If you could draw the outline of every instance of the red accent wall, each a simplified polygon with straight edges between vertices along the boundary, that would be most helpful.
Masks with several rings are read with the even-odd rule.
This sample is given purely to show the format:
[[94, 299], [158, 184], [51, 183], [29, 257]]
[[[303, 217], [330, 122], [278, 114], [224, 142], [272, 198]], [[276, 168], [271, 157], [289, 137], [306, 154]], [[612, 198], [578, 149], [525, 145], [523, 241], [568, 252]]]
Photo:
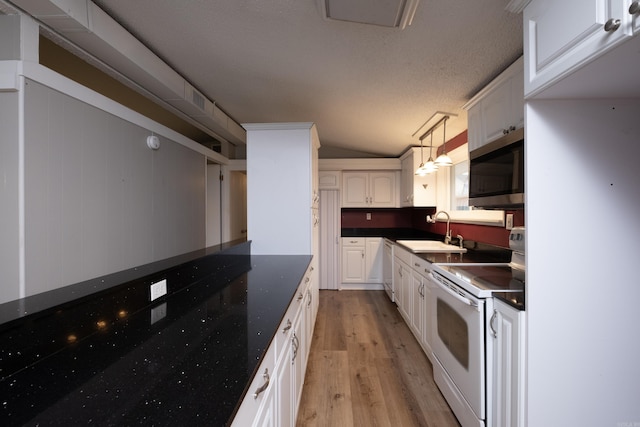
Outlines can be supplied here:
[[[467, 129], [458, 135], [446, 142], [446, 148], [447, 152], [453, 151], [455, 149], [467, 143], [468, 141], [468, 134]], [[444, 150], [443, 144], [437, 148], [437, 155], [443, 154]]]
[[[426, 216], [435, 214], [435, 208], [410, 208], [388, 209], [351, 209], [343, 208], [341, 216], [342, 222], [341, 227], [346, 228], [411, 228], [426, 231], [444, 236], [446, 232], [446, 222], [439, 222], [432, 224], [426, 222]], [[465, 240], [471, 240], [508, 248], [508, 242], [509, 230], [503, 227], [487, 226], [457, 223], [451, 223], [450, 226], [453, 238], [460, 233]], [[514, 226], [524, 226], [524, 209], [506, 210], [506, 212], [514, 215]], [[366, 213], [371, 213], [371, 220], [366, 219]]]
[[[426, 231], [444, 236], [446, 232], [446, 222], [431, 224], [426, 222], [426, 215], [435, 215], [435, 208], [410, 208], [388, 209], [350, 209], [344, 208], [342, 212], [342, 228], [411, 228]], [[486, 226], [469, 224], [451, 223], [450, 227], [453, 238], [458, 234], [462, 235], [465, 240], [471, 240], [508, 248], [508, 242], [509, 230], [503, 227]], [[447, 152], [454, 150], [468, 142], [467, 129], [458, 135], [447, 141], [446, 146]], [[506, 214], [514, 214], [514, 226], [524, 226], [524, 209], [516, 209], [514, 210], [506, 210]], [[437, 154], [441, 155], [443, 151], [443, 146], [439, 146]], [[371, 213], [371, 220], [366, 219], [366, 213]]]

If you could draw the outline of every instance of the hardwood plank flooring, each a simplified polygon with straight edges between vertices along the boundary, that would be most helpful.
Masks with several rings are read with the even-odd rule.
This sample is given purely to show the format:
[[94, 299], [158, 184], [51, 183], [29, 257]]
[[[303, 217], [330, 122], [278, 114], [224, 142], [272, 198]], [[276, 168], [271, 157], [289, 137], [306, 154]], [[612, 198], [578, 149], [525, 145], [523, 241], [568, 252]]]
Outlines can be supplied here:
[[317, 317], [297, 421], [297, 426], [363, 426], [396, 426], [459, 427], [457, 421], [433, 380], [432, 365], [400, 315], [395, 304], [391, 303], [384, 291], [337, 291], [321, 290]]

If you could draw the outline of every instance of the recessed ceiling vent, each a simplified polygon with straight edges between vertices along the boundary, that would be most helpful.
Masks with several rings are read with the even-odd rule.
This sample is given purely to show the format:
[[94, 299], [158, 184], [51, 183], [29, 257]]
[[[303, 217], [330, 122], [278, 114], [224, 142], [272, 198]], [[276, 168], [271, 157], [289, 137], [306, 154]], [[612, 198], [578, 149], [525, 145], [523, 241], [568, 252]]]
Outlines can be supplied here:
[[368, 24], [402, 29], [411, 24], [413, 18], [420, 0], [319, 0], [320, 6], [325, 19]]

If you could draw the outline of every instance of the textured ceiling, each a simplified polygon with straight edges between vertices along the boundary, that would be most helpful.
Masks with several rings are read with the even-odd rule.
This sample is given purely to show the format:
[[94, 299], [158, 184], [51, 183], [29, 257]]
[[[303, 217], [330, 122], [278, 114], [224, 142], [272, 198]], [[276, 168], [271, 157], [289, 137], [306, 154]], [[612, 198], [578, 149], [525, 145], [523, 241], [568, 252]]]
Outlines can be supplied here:
[[[421, 0], [412, 24], [403, 30], [323, 19], [317, 0], [188, 0], [94, 0], [97, 4], [162, 58], [239, 123], [311, 121], [317, 124], [324, 158], [342, 154], [341, 149], [384, 156], [398, 156], [410, 145], [419, 144], [417, 131], [436, 112], [443, 111], [459, 115], [447, 122], [447, 140], [466, 129], [466, 115], [461, 107], [474, 94], [522, 54], [522, 16], [505, 11], [508, 0]], [[442, 127], [434, 135], [434, 143], [441, 144]]]

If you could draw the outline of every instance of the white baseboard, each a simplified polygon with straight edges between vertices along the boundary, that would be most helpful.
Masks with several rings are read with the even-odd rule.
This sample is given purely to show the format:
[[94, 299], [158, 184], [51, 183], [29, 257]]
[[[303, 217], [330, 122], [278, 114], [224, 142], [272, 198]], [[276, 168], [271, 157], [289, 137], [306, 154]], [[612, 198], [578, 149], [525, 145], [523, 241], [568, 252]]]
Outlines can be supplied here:
[[379, 284], [353, 283], [340, 283], [339, 286], [339, 290], [384, 290], [383, 284]]

